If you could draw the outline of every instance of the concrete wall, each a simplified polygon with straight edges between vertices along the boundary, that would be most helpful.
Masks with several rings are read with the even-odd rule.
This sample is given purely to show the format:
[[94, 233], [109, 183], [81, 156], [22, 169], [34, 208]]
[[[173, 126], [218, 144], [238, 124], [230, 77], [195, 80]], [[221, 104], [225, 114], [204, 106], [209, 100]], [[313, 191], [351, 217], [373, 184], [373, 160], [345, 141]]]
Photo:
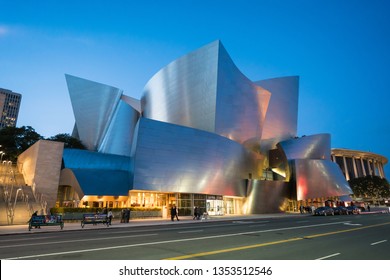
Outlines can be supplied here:
[[65, 143], [45, 140], [40, 140], [24, 152], [18, 157], [18, 171], [22, 174], [27, 185], [31, 186], [33, 189], [35, 186], [35, 191], [43, 195], [43, 198], [47, 203], [48, 208], [54, 207], [57, 199], [57, 195], [60, 175], [64, 144]]

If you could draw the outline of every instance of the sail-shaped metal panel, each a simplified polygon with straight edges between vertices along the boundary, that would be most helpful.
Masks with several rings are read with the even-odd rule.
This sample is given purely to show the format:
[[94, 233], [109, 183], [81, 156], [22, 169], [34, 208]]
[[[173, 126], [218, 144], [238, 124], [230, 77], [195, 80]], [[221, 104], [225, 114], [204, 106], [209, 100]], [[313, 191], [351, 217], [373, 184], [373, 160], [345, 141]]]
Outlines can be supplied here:
[[242, 143], [251, 139], [258, 139], [260, 142], [265, 115], [267, 110], [270, 97], [270, 92], [257, 85], [251, 81], [244, 75], [240, 71], [233, 62], [223, 45], [219, 42], [218, 63], [217, 94], [215, 133], [226, 137], [237, 142]]
[[271, 92], [271, 96], [268, 109], [267, 111], [263, 128], [262, 138], [263, 140], [272, 139], [277, 139], [276, 143], [288, 139], [297, 135], [298, 107], [299, 83], [299, 76], [291, 76], [289, 77], [283, 77], [257, 81], [255, 83]]
[[140, 115], [139, 112], [125, 102], [121, 100], [113, 117], [109, 127], [102, 142], [102, 143], [98, 149], [99, 152], [106, 153], [128, 156], [130, 156], [130, 152], [132, 147], [133, 137], [136, 124]]
[[174, 61], [162, 69], [151, 78], [145, 86], [141, 102], [143, 116], [147, 118], [170, 123], [199, 129], [211, 132], [215, 131], [215, 121], [216, 99], [219, 41], [216, 41], [184, 56]]
[[325, 134], [320, 134], [305, 136], [299, 138], [295, 138], [288, 140], [280, 142], [277, 146], [282, 150], [283, 150], [288, 160], [293, 159], [315, 159], [330, 160], [330, 134], [323, 133]]
[[112, 118], [114, 112], [122, 94], [122, 90], [117, 88], [95, 82], [69, 75], [65, 75], [75, 118], [79, 138], [86, 147], [90, 150], [96, 151], [101, 143]]

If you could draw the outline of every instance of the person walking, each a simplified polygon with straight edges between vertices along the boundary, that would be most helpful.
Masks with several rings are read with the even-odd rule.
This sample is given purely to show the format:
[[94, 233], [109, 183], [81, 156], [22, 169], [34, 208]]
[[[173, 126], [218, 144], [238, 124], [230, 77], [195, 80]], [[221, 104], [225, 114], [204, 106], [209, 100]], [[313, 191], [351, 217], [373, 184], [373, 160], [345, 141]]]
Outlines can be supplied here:
[[[32, 222], [34, 217], [38, 216], [38, 211], [35, 211], [31, 216], [30, 221], [29, 219], [28, 223]], [[38, 228], [38, 226], [35, 226], [35, 228]], [[40, 229], [40, 226], [39, 227]]]
[[194, 208], [194, 213], [193, 220], [198, 219], [198, 208], [196, 205]]
[[129, 223], [130, 217], [130, 213], [131, 215], [130, 210], [128, 207], [125, 211], [125, 223]]
[[123, 209], [122, 208], [121, 215], [121, 223], [124, 223], [125, 221], [125, 211], [127, 210]]
[[174, 221], [175, 216], [178, 222], [179, 220], [176, 206], [174, 204], [171, 208], [171, 221]]
[[111, 209], [109, 209], [107, 213], [108, 223], [108, 225], [111, 225], [113, 216], [113, 214]]
[[178, 221], [179, 221], [178, 214], [178, 208], [177, 210], [176, 206], [174, 206], [175, 208], [175, 216], [177, 220]]

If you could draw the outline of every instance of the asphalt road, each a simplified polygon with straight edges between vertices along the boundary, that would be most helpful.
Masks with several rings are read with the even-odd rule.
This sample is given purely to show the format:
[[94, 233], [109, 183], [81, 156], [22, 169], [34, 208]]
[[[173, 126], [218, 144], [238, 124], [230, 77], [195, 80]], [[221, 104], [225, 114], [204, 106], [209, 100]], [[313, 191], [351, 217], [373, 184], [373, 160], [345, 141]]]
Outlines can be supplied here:
[[314, 260], [319, 259], [342, 260], [390, 260], [390, 214], [370, 214], [368, 215], [351, 215], [319, 217], [313, 216], [302, 216], [264, 219], [252, 219], [193, 223], [181, 224], [177, 222], [161, 225], [127, 228], [108, 228], [102, 227], [98, 230], [78, 231], [58, 231], [45, 233], [8, 235], [0, 236], [0, 259], [79, 260], [159, 260], [163, 259], [232, 260]]

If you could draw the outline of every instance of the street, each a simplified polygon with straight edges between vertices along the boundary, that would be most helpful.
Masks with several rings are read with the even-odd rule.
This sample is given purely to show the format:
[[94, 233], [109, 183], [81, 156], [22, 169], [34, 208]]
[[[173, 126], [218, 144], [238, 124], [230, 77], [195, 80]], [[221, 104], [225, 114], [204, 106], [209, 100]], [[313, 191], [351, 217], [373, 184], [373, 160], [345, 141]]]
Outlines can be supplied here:
[[369, 215], [348, 215], [319, 217], [307, 215], [277, 218], [239, 219], [225, 221], [199, 222], [187, 223], [175, 222], [151, 226], [115, 228], [97, 227], [93, 230], [57, 231], [43, 233], [8, 235], [0, 236], [0, 259], [79, 260], [161, 260], [165, 259], [178, 260], [186, 259], [205, 260], [209, 259], [216, 260], [314, 260], [319, 259], [342, 260], [390, 260], [390, 214], [371, 214]]

